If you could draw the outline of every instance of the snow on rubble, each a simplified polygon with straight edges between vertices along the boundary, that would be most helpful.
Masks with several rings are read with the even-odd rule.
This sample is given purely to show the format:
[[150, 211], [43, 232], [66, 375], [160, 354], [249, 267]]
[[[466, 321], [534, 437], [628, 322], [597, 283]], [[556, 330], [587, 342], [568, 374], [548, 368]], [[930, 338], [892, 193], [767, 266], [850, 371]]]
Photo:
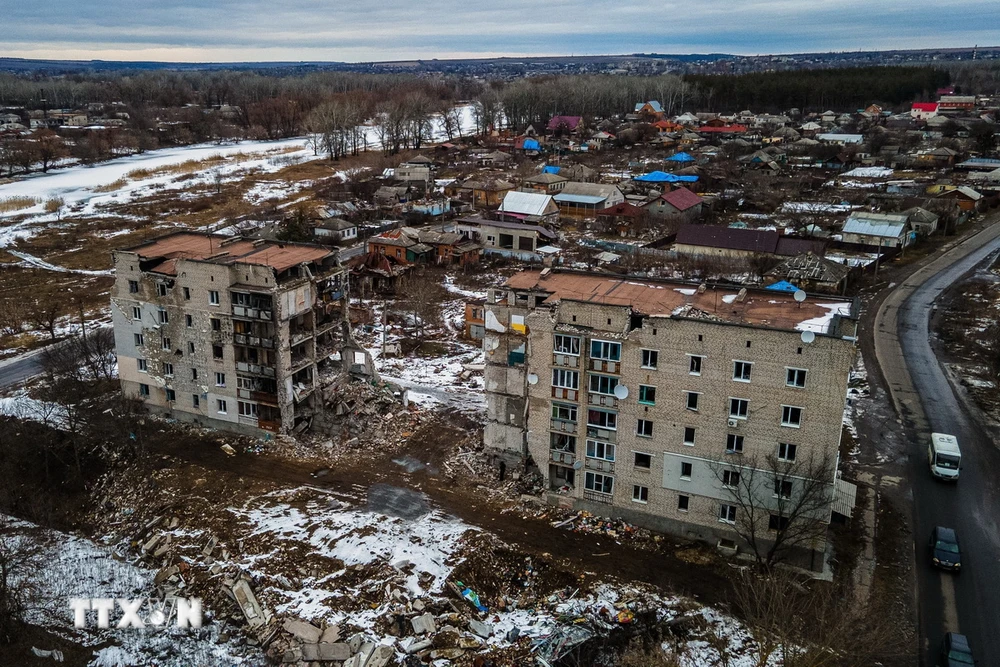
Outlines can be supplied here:
[[260, 666], [264, 664], [260, 649], [232, 644], [220, 637], [220, 626], [207, 621], [202, 629], [165, 628], [161, 629], [112, 628], [101, 630], [93, 626], [83, 629], [74, 628], [70, 598], [113, 598], [130, 599], [154, 597], [154, 571], [131, 563], [118, 552], [85, 539], [0, 516], [0, 521], [21, 531], [15, 539], [33, 544], [39, 551], [34, 563], [30, 582], [36, 592], [26, 620], [76, 643], [95, 648], [89, 667], [126, 667], [143, 664], [156, 664], [160, 667], [187, 667], [191, 664]]
[[[330, 610], [324, 603], [333, 598], [343, 598], [346, 603], [354, 595], [338, 581], [347, 571], [347, 567], [379, 563], [407, 569], [405, 588], [413, 595], [440, 591], [457, 561], [458, 544], [465, 534], [477, 529], [430, 508], [419, 493], [377, 484], [369, 494], [377, 494], [369, 504], [384, 508], [391, 514], [354, 506], [306, 487], [276, 492], [265, 497], [263, 505], [230, 510], [249, 525], [248, 539], [259, 538], [277, 549], [251, 557], [247, 570], [261, 577], [276, 570], [268, 565], [272, 556], [278, 556], [281, 547], [297, 543], [308, 545], [313, 555], [340, 562], [343, 568], [314, 581], [303, 582], [303, 589], [298, 591], [279, 591], [278, 596], [287, 598], [277, 611], [309, 619], [321, 617]], [[308, 499], [293, 506], [283, 501]]]

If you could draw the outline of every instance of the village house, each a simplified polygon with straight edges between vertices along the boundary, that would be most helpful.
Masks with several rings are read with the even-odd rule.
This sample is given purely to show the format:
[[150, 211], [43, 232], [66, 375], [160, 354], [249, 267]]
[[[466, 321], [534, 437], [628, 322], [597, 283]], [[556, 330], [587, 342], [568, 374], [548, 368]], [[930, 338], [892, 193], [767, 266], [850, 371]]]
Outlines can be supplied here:
[[318, 241], [347, 244], [357, 240], [358, 234], [357, 224], [340, 218], [329, 218], [321, 221], [313, 228], [314, 235]]
[[545, 194], [554, 195], [559, 193], [570, 180], [558, 174], [543, 171], [543, 172], [524, 179], [522, 183], [522, 190], [539, 192]]
[[456, 264], [463, 266], [477, 263], [481, 252], [481, 246], [468, 240], [464, 235], [441, 228], [423, 228], [401, 227], [372, 237], [367, 241], [368, 254], [380, 254], [392, 257], [400, 264], [404, 265], [421, 263]]
[[460, 218], [454, 222], [454, 229], [465, 236], [481, 245], [485, 254], [497, 255], [532, 262], [541, 262], [556, 253], [557, 249], [551, 245], [558, 239], [556, 234], [542, 226], [509, 221], [489, 220], [478, 218]]
[[938, 110], [938, 103], [934, 102], [928, 103], [916, 102], [912, 104], [910, 113], [911, 117], [917, 120], [925, 121], [937, 114]]
[[678, 187], [665, 193], [643, 206], [650, 217], [661, 219], [670, 218], [678, 219], [684, 222], [691, 222], [701, 217], [704, 201], [701, 197], [684, 187]]
[[505, 195], [497, 211], [500, 219], [540, 224], [556, 224], [559, 220], [560, 210], [551, 195], [534, 192], [509, 191]]
[[968, 212], [975, 211], [982, 199], [982, 195], [972, 188], [965, 186], [958, 186], [947, 190], [936, 195], [937, 199], [953, 201], [957, 204], [958, 208], [964, 212]]
[[577, 218], [584, 217], [593, 217], [597, 211], [624, 201], [624, 196], [617, 186], [608, 184], [568, 182], [553, 198], [560, 211], [560, 216]]
[[577, 135], [585, 128], [582, 116], [568, 116], [558, 115], [552, 117], [547, 124], [546, 129], [549, 133], [556, 136], [573, 135]]
[[651, 123], [663, 119], [664, 115], [664, 111], [659, 101], [652, 100], [650, 101], [636, 103], [632, 116], [636, 120], [643, 122]]
[[[351, 342], [340, 339], [343, 300], [347, 284], [346, 269], [339, 264], [336, 250], [316, 245], [284, 243], [181, 231], [114, 253], [115, 279], [111, 297], [116, 352], [122, 389], [126, 396], [140, 399], [147, 408], [176, 418], [216, 428], [259, 434], [263, 431], [288, 433], [323, 406], [318, 399], [319, 369], [333, 353], [348, 348]], [[362, 360], [362, 366], [370, 368], [370, 360]]]
[[913, 207], [904, 211], [903, 214], [907, 215], [911, 229], [919, 236], [925, 237], [934, 233], [938, 229], [939, 215], [920, 207]]
[[938, 112], [941, 113], [961, 111], [969, 111], [975, 108], [976, 104], [976, 96], [971, 96], [942, 95], [939, 99], [938, 104]]
[[836, 262], [810, 252], [805, 252], [783, 260], [779, 265], [767, 273], [768, 277], [785, 281], [799, 289], [810, 292], [819, 292], [836, 293], [840, 292], [851, 269], [849, 265]]
[[643, 207], [624, 201], [596, 212], [596, 222], [607, 232], [612, 232], [624, 237], [637, 234], [645, 225], [649, 217], [648, 211]]
[[469, 180], [457, 186], [458, 196], [462, 199], [471, 202], [475, 208], [495, 208], [500, 206], [506, 194], [514, 190], [514, 184], [500, 179], [490, 178], [483, 180]]
[[810, 239], [785, 236], [773, 230], [757, 230], [721, 227], [710, 225], [685, 224], [678, 229], [673, 249], [679, 256], [695, 258], [709, 257], [743, 259], [749, 259], [759, 255], [772, 255], [782, 257], [790, 257], [806, 252], [822, 255], [826, 243], [821, 239]]
[[[812, 518], [820, 529], [831, 521], [834, 500], [851, 487], [838, 479], [837, 466], [848, 377], [856, 354], [858, 303], [830, 295], [798, 303], [790, 293], [548, 269], [522, 272], [488, 293], [485, 318], [487, 421], [484, 434], [485, 447], [503, 459], [534, 462], [544, 482], [541, 500], [689, 538], [738, 547], [735, 474], [762, 474], [761, 495], [742, 499], [758, 506], [761, 535], [780, 529], [785, 519], [780, 498], [793, 498], [812, 480], [823, 490], [823, 503]], [[796, 564], [821, 570], [824, 538], [794, 554]], [[781, 468], [768, 468], [766, 460], [780, 460]]]
[[909, 225], [909, 216], [905, 214], [895, 214], [860, 212], [853, 212], [844, 223], [841, 236], [843, 242], [872, 246], [896, 248], [902, 248], [911, 244], [914, 236]]

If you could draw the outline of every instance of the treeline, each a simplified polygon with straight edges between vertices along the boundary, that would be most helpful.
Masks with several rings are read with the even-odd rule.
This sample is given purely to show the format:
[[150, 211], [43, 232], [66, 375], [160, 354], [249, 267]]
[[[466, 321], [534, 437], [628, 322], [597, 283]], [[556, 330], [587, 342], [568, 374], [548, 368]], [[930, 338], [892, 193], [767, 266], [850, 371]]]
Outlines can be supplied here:
[[871, 67], [756, 73], [736, 75], [687, 75], [684, 80], [695, 88], [705, 110], [731, 113], [746, 109], [756, 111], [779, 111], [798, 107], [801, 111], [852, 110], [876, 103], [886, 106], [895, 106], [918, 100], [932, 100], [937, 89], [950, 84], [950, 75], [947, 71], [928, 67]]

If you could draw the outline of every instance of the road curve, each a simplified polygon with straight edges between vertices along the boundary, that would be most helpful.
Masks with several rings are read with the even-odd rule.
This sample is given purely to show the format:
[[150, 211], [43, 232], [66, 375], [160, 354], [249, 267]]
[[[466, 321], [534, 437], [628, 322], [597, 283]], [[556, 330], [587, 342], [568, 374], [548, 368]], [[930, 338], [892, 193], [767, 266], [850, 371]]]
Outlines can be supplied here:
[[[952, 247], [905, 280], [884, 301], [876, 317], [874, 337], [876, 355], [891, 396], [911, 444], [905, 468], [913, 500], [914, 547], [922, 666], [933, 667], [944, 632], [955, 631], [968, 635], [980, 665], [1000, 665], [1000, 634], [996, 620], [1000, 615], [1000, 450], [960, 400], [933, 352], [930, 341], [929, 320], [936, 298], [946, 289], [1000, 249], [1000, 221]], [[956, 434], [962, 447], [964, 468], [957, 486], [938, 482], [930, 476], [927, 461], [928, 434], [935, 431]], [[934, 571], [930, 566], [927, 543], [930, 532], [936, 524], [956, 528], [963, 545], [963, 573], [959, 576]]]

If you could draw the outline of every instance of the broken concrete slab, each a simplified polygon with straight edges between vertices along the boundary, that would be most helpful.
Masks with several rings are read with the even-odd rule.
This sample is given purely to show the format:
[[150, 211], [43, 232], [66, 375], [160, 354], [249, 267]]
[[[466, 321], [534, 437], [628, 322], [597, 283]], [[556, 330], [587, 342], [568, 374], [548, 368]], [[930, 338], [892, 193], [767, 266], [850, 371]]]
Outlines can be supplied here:
[[159, 586], [169, 579], [171, 577], [179, 573], [179, 567], [176, 565], [171, 565], [160, 570], [154, 577], [154, 585]]
[[339, 641], [340, 637], [340, 628], [336, 625], [330, 625], [324, 629], [323, 633], [320, 640], [321, 643], [335, 643]]
[[322, 643], [318, 644], [319, 661], [344, 661], [351, 657], [351, 652], [347, 643], [337, 642], [339, 643]]
[[304, 642], [310, 644], [318, 643], [322, 635], [322, 630], [307, 622], [294, 619], [285, 619], [283, 623], [283, 629]]
[[219, 541], [217, 537], [212, 536], [206, 545], [202, 550], [202, 554], [206, 556], [210, 556], [214, 550], [217, 545]]
[[416, 634], [433, 634], [436, 630], [436, 625], [433, 614], [426, 613], [420, 616], [417, 616], [411, 619], [411, 623]]
[[265, 624], [268, 619], [268, 615], [264, 612], [248, 584], [245, 580], [241, 579], [232, 586], [232, 593], [244, 614], [251, 629], [257, 628]]
[[381, 644], [375, 647], [369, 658], [366, 662], [364, 667], [386, 667], [395, 655], [395, 651], [393, 647], [387, 645]]
[[418, 641], [412, 641], [406, 644], [403, 648], [404, 652], [408, 654], [413, 654], [432, 647], [434, 642], [428, 638]]
[[430, 659], [435, 660], [441, 659], [452, 660], [457, 659], [465, 654], [465, 650], [458, 648], [453, 648], [449, 649], [445, 649], [435, 650], [430, 653]]
[[148, 553], [152, 551], [164, 536], [161, 534], [157, 534], [150, 538], [147, 542], [143, 544], [141, 548], [144, 553]]
[[348, 641], [348, 644], [351, 649], [352, 653], [358, 653], [364, 641], [364, 636], [360, 633], [356, 633], [350, 637]]
[[484, 639], [488, 639], [492, 635], [493, 629], [491, 625], [475, 619], [470, 619], [468, 624], [469, 630], [478, 636]]
[[343, 663], [342, 667], [363, 667], [361, 660], [362, 658], [360, 654], [355, 654], [350, 658]]

